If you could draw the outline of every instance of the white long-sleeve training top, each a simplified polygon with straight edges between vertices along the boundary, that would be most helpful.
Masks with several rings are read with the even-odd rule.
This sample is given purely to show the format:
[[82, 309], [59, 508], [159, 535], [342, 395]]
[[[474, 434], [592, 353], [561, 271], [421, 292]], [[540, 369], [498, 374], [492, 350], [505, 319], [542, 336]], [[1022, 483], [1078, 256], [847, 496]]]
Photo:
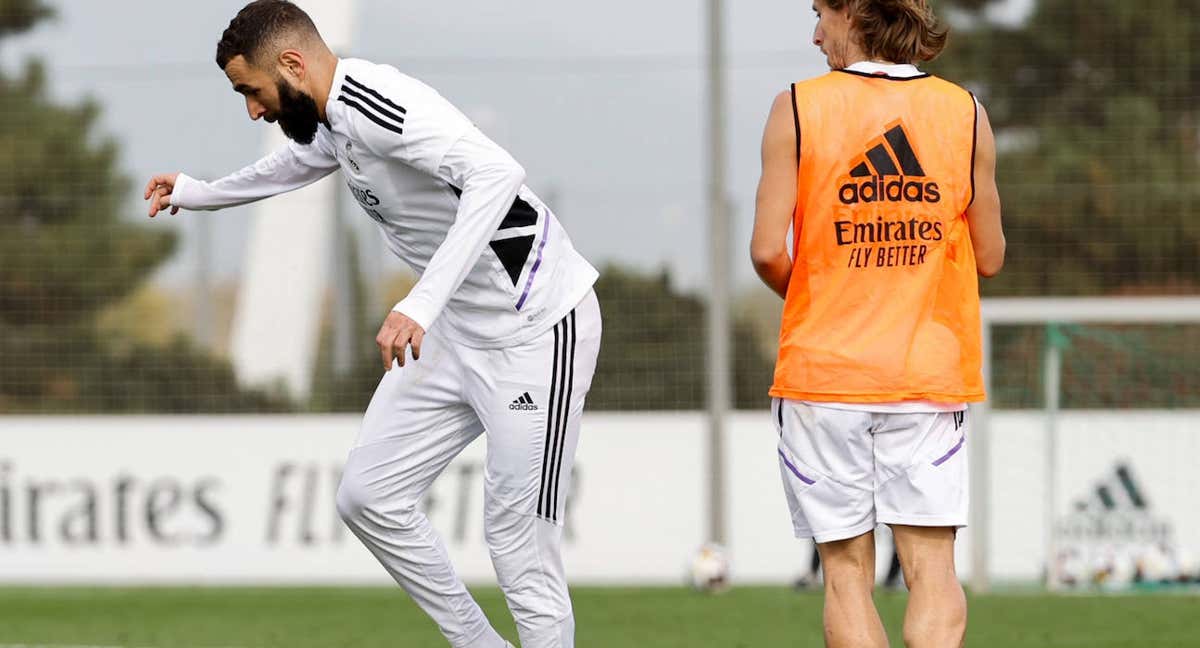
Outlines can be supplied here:
[[171, 197], [172, 206], [194, 210], [213, 210], [245, 204], [306, 186], [341, 168], [347, 185], [366, 214], [378, 224], [392, 252], [421, 275], [412, 290], [394, 309], [413, 319], [427, 331], [438, 321], [438, 329], [448, 337], [473, 347], [493, 348], [522, 343], [551, 328], [586, 296], [599, 274], [576, 250], [550, 209], [524, 184], [525, 170], [502, 148], [490, 140], [457, 109], [433, 89], [389, 66], [356, 59], [342, 59], [338, 63], [326, 111], [328, 126], [320, 125], [315, 141], [307, 146], [294, 143], [224, 178], [207, 183], [180, 173]]

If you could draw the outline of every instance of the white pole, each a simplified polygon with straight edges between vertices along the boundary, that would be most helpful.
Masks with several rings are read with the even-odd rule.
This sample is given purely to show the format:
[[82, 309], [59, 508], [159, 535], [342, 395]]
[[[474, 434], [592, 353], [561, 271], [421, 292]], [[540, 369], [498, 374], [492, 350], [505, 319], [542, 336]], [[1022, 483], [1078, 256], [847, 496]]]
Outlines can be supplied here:
[[709, 540], [723, 544], [726, 538], [724, 447], [724, 429], [731, 402], [731, 385], [729, 303], [730, 265], [729, 256], [730, 232], [725, 181], [725, 66], [723, 46], [723, 0], [708, 0], [708, 95], [709, 123], [707, 131], [709, 140], [709, 191], [708, 198], [710, 213], [709, 247], [710, 257], [709, 277], [708, 326], [709, 498]]
[[1047, 340], [1043, 376], [1045, 396], [1046, 422], [1045, 463], [1045, 523], [1046, 583], [1049, 590], [1057, 590], [1059, 583], [1059, 575], [1057, 571], [1057, 549], [1055, 539], [1055, 528], [1057, 505], [1057, 464], [1058, 444], [1057, 433], [1061, 393], [1062, 346], [1059, 338], [1060, 334], [1056, 325], [1050, 324], [1046, 330]]
[[982, 301], [982, 314], [985, 323], [1041, 325], [1052, 321], [1060, 324], [1095, 323], [1148, 323], [1155, 324], [1200, 322], [1200, 297], [1115, 297], [988, 298]]
[[[968, 445], [969, 454], [971, 503], [970, 514], [970, 553], [971, 573], [970, 584], [974, 594], [986, 593], [990, 588], [990, 577], [988, 565], [991, 503], [990, 492], [990, 444], [991, 408], [988, 400], [970, 406], [972, 437]], [[992, 373], [994, 365], [992, 361], [992, 323], [984, 319], [981, 332], [983, 375], [988, 398], [992, 399]]]

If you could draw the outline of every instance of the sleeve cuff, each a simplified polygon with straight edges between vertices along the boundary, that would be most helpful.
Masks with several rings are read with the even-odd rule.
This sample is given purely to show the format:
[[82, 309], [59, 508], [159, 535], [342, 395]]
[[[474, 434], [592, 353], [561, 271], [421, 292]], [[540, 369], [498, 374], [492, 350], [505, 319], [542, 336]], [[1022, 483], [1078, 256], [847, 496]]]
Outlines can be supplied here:
[[184, 173], [180, 172], [177, 177], [171, 195], [170, 199], [171, 206], [185, 209], [194, 209], [188, 199], [188, 193], [192, 191], [197, 180], [189, 176]]
[[395, 305], [392, 310], [400, 313], [415, 321], [427, 333], [436, 317], [436, 313], [432, 313], [429, 308], [410, 297], [406, 297]]

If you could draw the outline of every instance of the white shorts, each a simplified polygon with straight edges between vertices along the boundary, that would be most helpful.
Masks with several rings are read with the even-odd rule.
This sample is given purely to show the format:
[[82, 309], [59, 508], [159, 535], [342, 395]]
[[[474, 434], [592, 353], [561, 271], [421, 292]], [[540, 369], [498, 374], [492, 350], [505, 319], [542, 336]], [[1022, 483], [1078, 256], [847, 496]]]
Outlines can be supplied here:
[[796, 536], [822, 543], [856, 537], [874, 529], [878, 523], [936, 527], [966, 527], [968, 511], [967, 412], [883, 413], [828, 408], [785, 399], [775, 399], [773, 420], [780, 437], [777, 456]]

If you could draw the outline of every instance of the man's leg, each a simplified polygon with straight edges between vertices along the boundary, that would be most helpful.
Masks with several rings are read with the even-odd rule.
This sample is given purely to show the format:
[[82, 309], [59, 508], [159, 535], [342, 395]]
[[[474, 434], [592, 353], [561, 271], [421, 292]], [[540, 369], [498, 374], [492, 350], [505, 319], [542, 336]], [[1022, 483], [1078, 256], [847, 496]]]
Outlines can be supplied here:
[[875, 568], [874, 530], [875, 526], [873, 441], [871, 435], [872, 415], [867, 412], [841, 410], [791, 401], [781, 401], [774, 420], [781, 438], [777, 450], [781, 474], [797, 537], [814, 537], [824, 576], [826, 599], [824, 616], [826, 643], [832, 647], [875, 648], [887, 646], [887, 639], [872, 600]]
[[877, 519], [892, 529], [896, 548], [910, 596], [905, 620], [904, 635], [906, 645], [915, 648], [957, 648], [963, 644], [967, 617], [965, 597], [955, 572], [954, 545], [956, 531], [968, 522], [969, 482], [966, 447], [969, 439], [967, 415], [961, 411], [940, 413], [880, 415], [881, 423], [875, 434], [877, 478], [881, 485], [876, 492]]
[[889, 645], [886, 634], [872, 598], [875, 579], [875, 557], [874, 532], [870, 532], [853, 538], [817, 544], [824, 570], [825, 592], [824, 617], [825, 643], [830, 648], [885, 648]]
[[489, 497], [485, 506], [485, 536], [498, 579], [518, 628], [521, 646], [525, 648], [570, 648], [574, 646], [575, 621], [561, 551], [563, 527], [541, 518], [515, 512]]
[[590, 388], [600, 343], [601, 329], [599, 309], [594, 296], [588, 296], [571, 314], [540, 338], [514, 348], [476, 351], [466, 367], [475, 382], [471, 392], [476, 408], [488, 431], [488, 452], [485, 482], [485, 537], [499, 581], [517, 625], [523, 648], [570, 648], [574, 646], [574, 618], [561, 551], [567, 496], [570, 486], [585, 397]]
[[954, 554], [955, 529], [951, 527], [920, 527], [892, 525], [897, 551], [910, 594], [904, 622], [904, 637], [906, 646], [913, 648], [958, 648], [964, 644], [967, 613], [965, 596], [955, 571]]
[[396, 366], [384, 376], [365, 415], [361, 433], [346, 462], [337, 496], [337, 508], [348, 526], [408, 594], [435, 622], [454, 648], [503, 648], [508, 645], [494, 630], [453, 569], [443, 543], [419, 505], [421, 497], [449, 462], [483, 431], [476, 415], [459, 397], [461, 375], [456, 358], [434, 332], [426, 336], [421, 361], [409, 360], [403, 368]]

